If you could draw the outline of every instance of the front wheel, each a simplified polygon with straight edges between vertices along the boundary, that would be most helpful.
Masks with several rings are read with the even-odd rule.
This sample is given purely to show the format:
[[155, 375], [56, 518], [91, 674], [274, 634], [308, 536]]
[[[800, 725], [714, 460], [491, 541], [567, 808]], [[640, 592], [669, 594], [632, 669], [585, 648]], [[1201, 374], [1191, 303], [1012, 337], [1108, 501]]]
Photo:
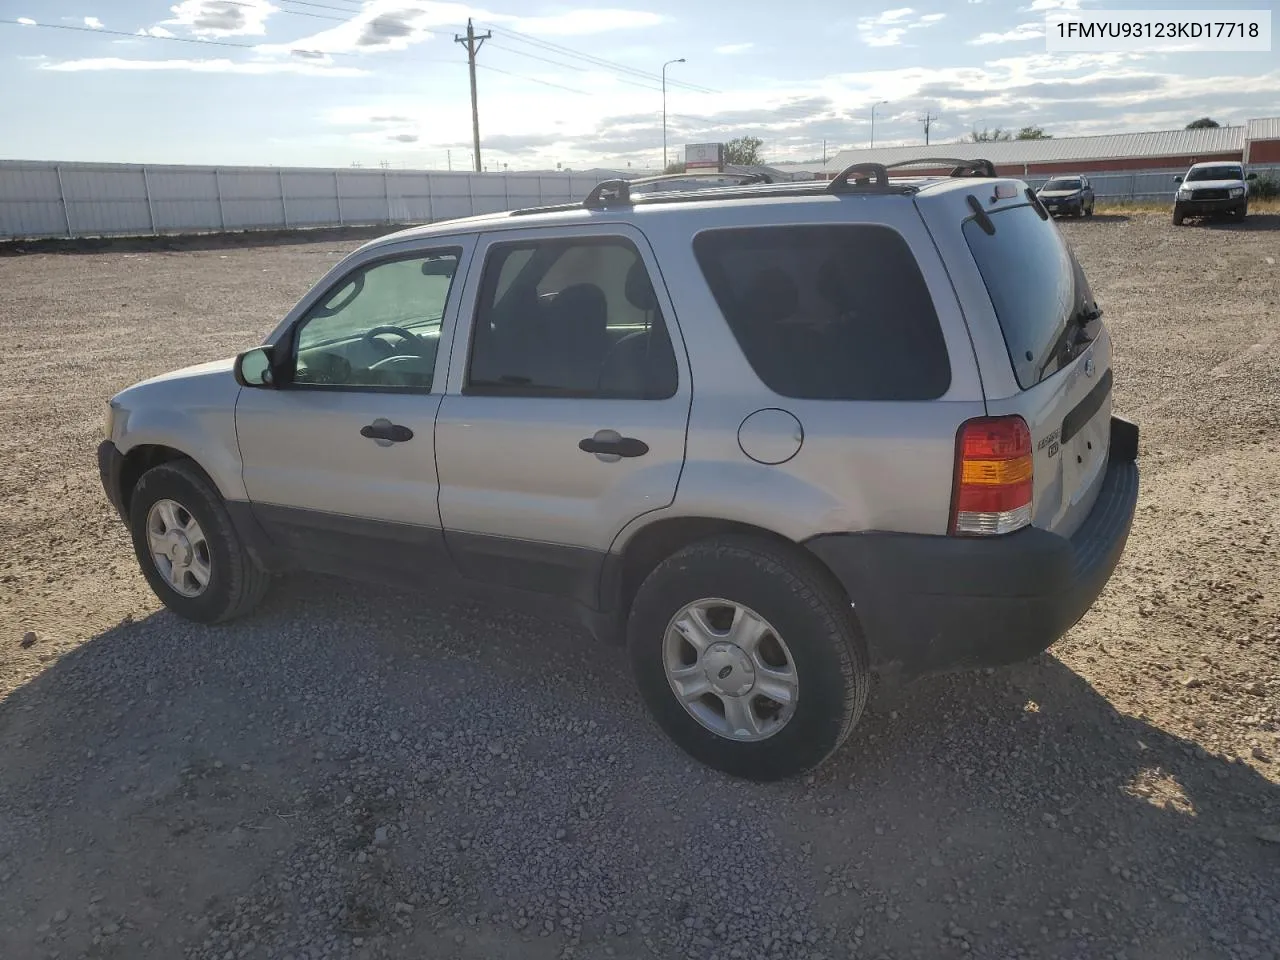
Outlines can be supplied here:
[[268, 589], [270, 577], [244, 549], [221, 498], [204, 475], [187, 460], [166, 462], [145, 472], [133, 490], [129, 505], [130, 532], [141, 571], [158, 598], [166, 607], [186, 619], [203, 623], [221, 622], [245, 614], [259, 603]]
[[637, 593], [628, 622], [628, 649], [640, 692], [656, 722], [679, 747], [703, 764], [732, 775], [761, 782], [795, 776], [822, 763], [845, 741], [865, 706], [871, 679], [865, 647], [849, 603], [817, 562], [798, 551], [753, 538], [727, 535], [696, 543], [671, 556], [650, 574]]
[[1090, 204], [1085, 210], [1085, 217], [1092, 218], [1094, 214], [1094, 206], [1091, 202]]
[[1184, 219], [1184, 213], [1181, 207], [1175, 204], [1172, 216], [1172, 223], [1176, 226], [1182, 224]]

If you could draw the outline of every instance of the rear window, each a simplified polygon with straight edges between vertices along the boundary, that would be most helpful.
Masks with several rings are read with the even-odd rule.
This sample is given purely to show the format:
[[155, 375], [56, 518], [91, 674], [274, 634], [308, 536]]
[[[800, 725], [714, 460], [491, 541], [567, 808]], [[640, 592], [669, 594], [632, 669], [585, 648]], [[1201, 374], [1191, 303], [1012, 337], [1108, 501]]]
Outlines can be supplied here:
[[976, 219], [967, 220], [962, 228], [995, 310], [1018, 384], [1026, 390], [1057, 370], [1061, 358], [1060, 341], [1069, 320], [1081, 305], [1093, 301], [1092, 293], [1076, 259], [1054, 223], [1041, 218], [1032, 206], [1023, 205], [992, 212], [989, 217], [995, 233], [988, 235]]
[[694, 239], [694, 253], [714, 296], [745, 357], [761, 381], [773, 392], [792, 398], [879, 401], [937, 399], [950, 387], [950, 364], [938, 318], [920, 269], [906, 241], [895, 231], [882, 225], [845, 224], [720, 229], [703, 232]]

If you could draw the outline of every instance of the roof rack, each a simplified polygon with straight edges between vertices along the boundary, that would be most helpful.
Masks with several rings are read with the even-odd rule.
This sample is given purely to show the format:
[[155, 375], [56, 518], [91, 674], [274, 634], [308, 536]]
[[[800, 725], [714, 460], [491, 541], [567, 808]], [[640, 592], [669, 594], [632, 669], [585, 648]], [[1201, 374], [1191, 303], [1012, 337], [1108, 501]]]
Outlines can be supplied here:
[[603, 181], [594, 187], [583, 202], [583, 206], [592, 209], [602, 209], [612, 206], [625, 206], [631, 204], [631, 191], [632, 187], [656, 183], [694, 179], [721, 179], [729, 178], [739, 180], [738, 185], [757, 183], [770, 182], [770, 178], [762, 173], [723, 173], [711, 171], [699, 172], [689, 173], [665, 174], [628, 180], [624, 179], [612, 179]]
[[997, 174], [993, 163], [989, 160], [983, 158], [965, 159], [946, 157], [925, 157], [901, 161], [884, 166], [889, 169], [923, 165], [937, 166], [943, 164], [954, 164], [953, 169], [948, 174], [952, 177], [982, 177], [995, 178]]
[[[920, 189], [917, 184], [890, 180], [889, 173], [891, 169], [924, 164], [954, 164], [949, 177], [997, 177], [994, 165], [987, 159], [921, 158], [891, 164], [855, 163], [842, 170], [829, 181], [806, 181], [773, 183], [771, 177], [764, 173], [692, 172], [637, 178], [633, 180], [615, 178], [598, 182], [583, 201], [512, 210], [512, 216], [579, 209], [603, 210], [618, 207], [628, 207], [638, 200], [646, 204], [689, 202], [711, 199], [732, 199], [862, 193], [914, 194]], [[633, 198], [632, 187], [692, 179], [736, 180], [737, 184], [685, 192], [662, 191]]]

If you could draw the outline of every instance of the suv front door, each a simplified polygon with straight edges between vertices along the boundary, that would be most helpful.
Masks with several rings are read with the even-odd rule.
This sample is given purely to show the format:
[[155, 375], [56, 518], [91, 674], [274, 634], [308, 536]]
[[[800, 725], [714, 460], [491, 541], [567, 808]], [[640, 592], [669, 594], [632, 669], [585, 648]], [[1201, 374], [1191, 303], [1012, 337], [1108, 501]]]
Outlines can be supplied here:
[[636, 517], [672, 503], [683, 464], [692, 386], [684, 349], [652, 252], [643, 234], [628, 225], [483, 234], [476, 248], [476, 268], [468, 276], [445, 396], [437, 416], [436, 439], [441, 515], [448, 549], [464, 576], [497, 585], [566, 597], [596, 608], [602, 562], [619, 532]]
[[440, 402], [461, 285], [475, 238], [463, 237], [380, 254], [357, 262], [299, 306], [298, 320], [283, 330], [274, 347], [286, 357], [278, 388], [241, 389], [235, 411], [245, 487], [256, 517], [274, 542], [307, 568], [347, 575], [369, 575], [415, 585], [431, 583], [431, 569], [451, 569], [440, 530], [433, 425]]

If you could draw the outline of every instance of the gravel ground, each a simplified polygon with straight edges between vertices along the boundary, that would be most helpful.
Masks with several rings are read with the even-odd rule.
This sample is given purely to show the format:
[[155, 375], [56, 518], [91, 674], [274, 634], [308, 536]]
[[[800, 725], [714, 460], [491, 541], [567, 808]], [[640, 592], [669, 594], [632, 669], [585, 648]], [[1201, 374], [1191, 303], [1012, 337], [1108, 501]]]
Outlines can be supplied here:
[[160, 611], [100, 490], [93, 454], [104, 399], [133, 380], [249, 346], [354, 241], [348, 238], [254, 246], [195, 241], [0, 256], [0, 328], [5, 339], [0, 516], [0, 957], [238, 958], [773, 957], [1209, 958], [1280, 956], [1280, 326], [1280, 216], [1256, 215], [1243, 226], [1172, 228], [1162, 213], [1063, 223], [1104, 304], [1116, 341], [1116, 408], [1142, 424], [1143, 493], [1128, 552], [1103, 598], [1051, 653], [1023, 665], [881, 689], [847, 747], [812, 779], [762, 786], [729, 780], [688, 762], [645, 717], [620, 655], [578, 631], [467, 601], [436, 602], [316, 578], [291, 580], [251, 620], [204, 629]]

